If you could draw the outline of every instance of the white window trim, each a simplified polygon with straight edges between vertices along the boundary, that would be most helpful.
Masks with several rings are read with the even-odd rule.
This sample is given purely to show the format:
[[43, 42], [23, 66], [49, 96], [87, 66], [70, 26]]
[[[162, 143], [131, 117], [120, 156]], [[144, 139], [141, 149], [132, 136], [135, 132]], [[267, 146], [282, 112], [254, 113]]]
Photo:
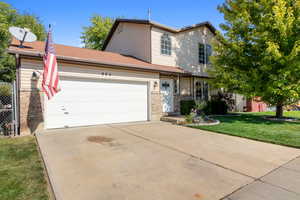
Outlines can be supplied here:
[[[160, 38], [160, 54], [164, 56], [172, 56], [172, 40], [171, 36], [167, 33], [163, 33]], [[168, 54], [162, 53], [162, 40], [164, 36], [169, 38], [170, 42], [170, 54]]]

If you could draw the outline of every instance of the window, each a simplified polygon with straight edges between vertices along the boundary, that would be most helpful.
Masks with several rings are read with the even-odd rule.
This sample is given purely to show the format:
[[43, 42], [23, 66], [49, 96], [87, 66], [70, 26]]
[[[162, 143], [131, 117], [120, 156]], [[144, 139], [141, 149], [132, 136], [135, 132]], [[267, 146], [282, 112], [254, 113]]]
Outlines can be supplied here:
[[209, 86], [207, 82], [204, 82], [203, 85], [203, 99], [206, 101], [210, 100], [209, 99]]
[[211, 45], [205, 44], [201, 44], [200, 42], [199, 47], [199, 63], [202, 64], [208, 64], [210, 63], [209, 58], [212, 54], [212, 49]]
[[195, 100], [203, 100], [208, 101], [209, 99], [209, 84], [206, 82], [201, 80], [197, 80], [195, 83]]
[[200, 81], [196, 81], [195, 86], [195, 94], [196, 100], [201, 100], [202, 98], [202, 82]]
[[171, 43], [171, 39], [168, 34], [163, 34], [161, 37], [161, 54], [166, 55], [171, 55], [171, 50], [172, 46]]

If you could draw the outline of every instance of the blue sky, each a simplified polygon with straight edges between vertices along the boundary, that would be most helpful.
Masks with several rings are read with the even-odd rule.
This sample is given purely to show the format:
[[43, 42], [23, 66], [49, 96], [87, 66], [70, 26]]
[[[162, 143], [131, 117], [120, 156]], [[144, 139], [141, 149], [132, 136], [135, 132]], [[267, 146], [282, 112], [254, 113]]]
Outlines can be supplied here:
[[145, 1], [141, 0], [75, 0], [47, 0], [43, 1], [39, 0], [6, 0], [5, 2], [10, 4], [15, 8], [21, 12], [25, 12], [37, 15], [45, 25], [53, 24], [54, 43], [58, 43], [75, 46], [81, 46], [80, 36], [82, 31], [82, 27], [89, 25], [89, 18], [94, 14], [99, 14], [103, 16], [144, 19], [147, 19], [147, 9], [151, 8], [151, 20], [152, 20], [165, 25], [177, 28], [205, 21], [210, 21], [218, 29], [219, 29], [218, 25], [223, 22], [223, 16], [218, 12], [217, 7], [220, 4], [224, 2], [224, 0], [186, 0], [182, 1], [162, 0]]

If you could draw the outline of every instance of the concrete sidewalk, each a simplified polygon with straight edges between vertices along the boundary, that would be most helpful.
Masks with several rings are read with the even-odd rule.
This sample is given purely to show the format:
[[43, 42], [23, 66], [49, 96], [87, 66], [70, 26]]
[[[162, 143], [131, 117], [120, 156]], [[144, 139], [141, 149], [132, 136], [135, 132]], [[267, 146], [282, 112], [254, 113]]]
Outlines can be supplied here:
[[291, 161], [259, 179], [248, 185], [236, 191], [223, 200], [296, 200], [300, 199], [300, 157]]
[[[102, 199], [106, 200], [115, 199], [171, 200], [194, 199], [211, 200], [224, 199], [238, 200], [243, 199], [260, 200], [259, 188], [265, 187], [270, 194], [274, 193], [272, 200], [281, 200], [279, 193], [287, 197], [283, 200], [299, 200], [299, 162], [300, 150], [286, 147], [258, 142], [235, 137], [211, 133], [189, 128], [176, 126], [166, 123], [137, 123], [133, 124], [110, 125], [81, 128], [74, 128], [49, 131], [37, 135], [38, 142], [49, 174], [56, 198], [65, 200], [88, 199]], [[254, 191], [258, 192], [256, 196], [250, 195]]]

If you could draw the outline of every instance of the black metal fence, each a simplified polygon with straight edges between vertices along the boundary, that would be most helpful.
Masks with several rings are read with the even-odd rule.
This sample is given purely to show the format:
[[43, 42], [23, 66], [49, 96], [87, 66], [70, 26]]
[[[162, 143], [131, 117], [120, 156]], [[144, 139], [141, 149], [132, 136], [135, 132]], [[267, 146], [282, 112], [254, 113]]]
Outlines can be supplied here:
[[0, 135], [1, 135], [7, 136], [16, 135], [17, 131], [16, 129], [17, 125], [16, 108], [16, 86], [15, 82], [12, 83], [0, 82]]

